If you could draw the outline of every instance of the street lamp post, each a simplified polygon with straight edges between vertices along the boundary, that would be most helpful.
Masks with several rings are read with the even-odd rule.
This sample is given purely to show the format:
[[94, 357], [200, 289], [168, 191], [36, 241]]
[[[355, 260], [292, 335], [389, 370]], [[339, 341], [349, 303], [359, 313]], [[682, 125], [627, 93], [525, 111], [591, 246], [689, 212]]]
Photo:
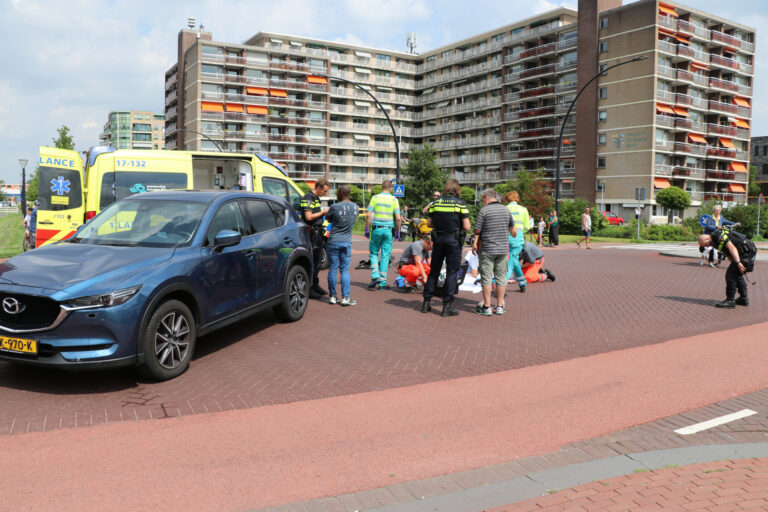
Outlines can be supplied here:
[[647, 56], [637, 56], [629, 60], [618, 63], [608, 67], [594, 76], [580, 89], [575, 97], [570, 104], [562, 123], [557, 144], [556, 169], [556, 189], [555, 193], [556, 207], [557, 214], [559, 214], [560, 192], [561, 170], [561, 152], [563, 136], [566, 123], [571, 112], [579, 97], [590, 84], [600, 76], [605, 74], [609, 70], [622, 65], [638, 61], [647, 59]]
[[[359, 84], [353, 81], [347, 79], [334, 76], [320, 74], [315, 76], [321, 76], [330, 79], [342, 81], [351, 84], [359, 89], [372, 98], [384, 114], [389, 124], [393, 134], [396, 148], [396, 183], [400, 183], [400, 152], [397, 132], [389, 115], [384, 107], [374, 95]], [[399, 111], [401, 107], [397, 107]], [[402, 106], [403, 110], [406, 109]]]
[[22, 181], [20, 195], [22, 210], [22, 216], [26, 215], [27, 211], [26, 202], [26, 183], [25, 168], [28, 162], [28, 159], [18, 159], [19, 162], [22, 168]]
[[177, 130], [175, 131], [188, 132], [199, 135], [205, 138], [214, 144], [217, 148], [219, 152], [223, 152], [221, 148], [216, 141], [215, 141], [205, 134], [194, 130], [188, 129], [183, 129], [177, 128]]
[[[398, 169], [397, 182], [399, 182], [399, 173], [400, 151], [399, 147], [402, 145], [402, 120], [398, 119], [398, 123], [399, 131], [398, 135], [397, 158], [397, 167]], [[401, 105], [397, 107], [397, 111], [401, 113], [407, 110], [404, 106]]]

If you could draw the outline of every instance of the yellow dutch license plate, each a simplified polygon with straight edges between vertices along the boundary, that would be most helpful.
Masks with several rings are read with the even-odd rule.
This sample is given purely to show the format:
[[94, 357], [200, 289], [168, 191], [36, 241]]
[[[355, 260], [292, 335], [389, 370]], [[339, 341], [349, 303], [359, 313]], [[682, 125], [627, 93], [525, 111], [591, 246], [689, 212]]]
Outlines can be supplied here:
[[37, 344], [36, 340], [23, 339], [17, 338], [0, 337], [0, 351], [7, 352], [29, 354], [37, 354]]

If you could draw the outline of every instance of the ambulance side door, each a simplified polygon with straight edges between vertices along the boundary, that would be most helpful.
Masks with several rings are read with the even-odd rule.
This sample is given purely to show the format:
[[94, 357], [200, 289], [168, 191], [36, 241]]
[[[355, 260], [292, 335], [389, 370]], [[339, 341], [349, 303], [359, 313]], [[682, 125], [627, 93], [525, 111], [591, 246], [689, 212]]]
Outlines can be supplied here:
[[71, 237], [79, 226], [83, 224], [85, 209], [83, 188], [83, 163], [79, 153], [75, 151], [48, 147], [40, 147], [38, 166], [38, 199], [40, 204], [37, 213], [37, 247]]

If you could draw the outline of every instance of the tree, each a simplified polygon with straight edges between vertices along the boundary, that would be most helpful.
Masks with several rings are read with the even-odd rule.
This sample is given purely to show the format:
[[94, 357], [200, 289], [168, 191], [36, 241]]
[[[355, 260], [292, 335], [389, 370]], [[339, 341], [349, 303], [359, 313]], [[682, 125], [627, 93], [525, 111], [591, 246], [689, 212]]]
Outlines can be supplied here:
[[402, 169], [405, 180], [405, 203], [420, 209], [431, 201], [434, 191], [442, 191], [448, 178], [445, 172], [437, 166], [435, 150], [430, 145], [425, 143], [421, 148], [410, 150], [408, 164]]
[[70, 134], [70, 129], [66, 125], [62, 125], [57, 131], [58, 137], [53, 139], [54, 147], [62, 149], [74, 150], [75, 146], [73, 138]]
[[299, 189], [305, 194], [311, 191], [312, 190], [309, 185], [305, 182], [298, 182], [296, 183]]
[[31, 202], [35, 201], [38, 197], [39, 181], [39, 168], [36, 168], [30, 175], [26, 182], [27, 187], [26, 192], [26, 198], [27, 202]]
[[679, 187], [671, 186], [669, 188], [663, 189], [656, 193], [656, 202], [670, 211], [668, 215], [670, 223], [672, 219], [672, 210], [679, 210], [682, 218], [684, 210], [691, 204], [690, 195], [684, 190]]
[[553, 201], [546, 184], [542, 179], [544, 174], [537, 172], [530, 172], [524, 169], [522, 169], [516, 172], [516, 178], [498, 185], [493, 189], [503, 197], [511, 190], [517, 191], [520, 198], [520, 203], [528, 209], [530, 214], [536, 219], [542, 216], [547, 217], [553, 206]]
[[370, 197], [371, 197], [378, 194], [382, 192], [382, 187], [381, 185], [377, 185], [373, 187], [370, 192]]
[[461, 198], [467, 205], [474, 204], [475, 200], [475, 193], [474, 189], [467, 187], [461, 187]]
[[350, 200], [355, 203], [361, 208], [364, 206], [363, 195], [363, 190], [355, 185], [350, 185]]

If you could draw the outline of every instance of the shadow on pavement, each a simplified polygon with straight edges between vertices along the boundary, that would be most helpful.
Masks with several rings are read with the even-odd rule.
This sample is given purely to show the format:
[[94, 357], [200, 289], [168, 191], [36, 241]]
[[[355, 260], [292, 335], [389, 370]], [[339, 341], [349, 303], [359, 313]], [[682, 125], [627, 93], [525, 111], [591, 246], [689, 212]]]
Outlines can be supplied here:
[[713, 305], [719, 301], [710, 299], [704, 299], [687, 297], [671, 296], [656, 296], [656, 298], [664, 299], [679, 302], [709, 306], [715, 306]]

